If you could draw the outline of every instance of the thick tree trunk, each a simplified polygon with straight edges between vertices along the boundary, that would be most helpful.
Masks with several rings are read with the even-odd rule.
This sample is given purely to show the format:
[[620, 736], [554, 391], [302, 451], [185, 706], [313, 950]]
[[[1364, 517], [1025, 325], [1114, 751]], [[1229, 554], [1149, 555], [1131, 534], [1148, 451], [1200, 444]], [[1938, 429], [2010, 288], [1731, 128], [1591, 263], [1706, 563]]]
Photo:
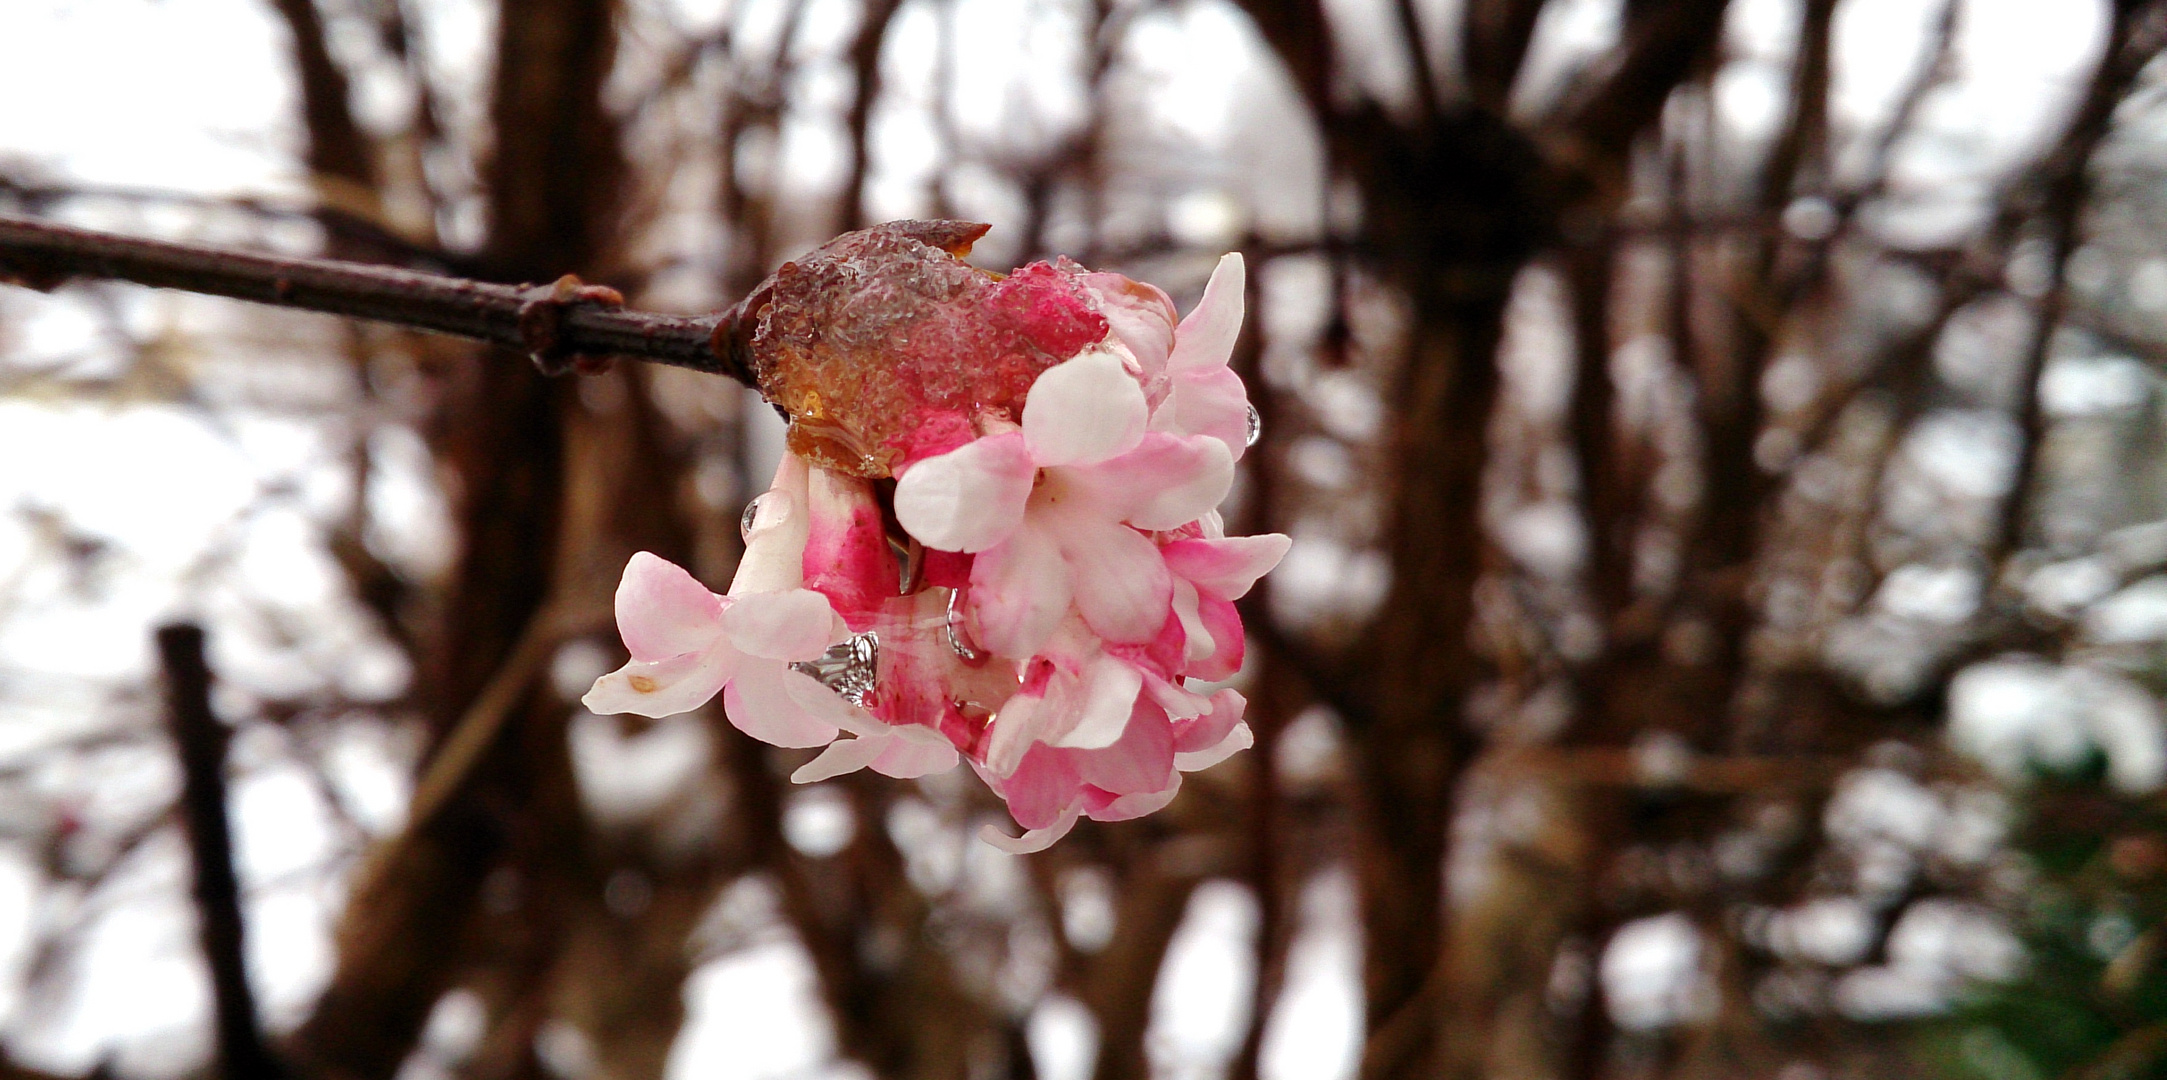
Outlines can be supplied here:
[[[520, 356], [470, 354], [441, 371], [442, 395], [429, 435], [439, 461], [450, 477], [461, 547], [442, 616], [416, 677], [435, 739], [448, 739], [495, 687], [505, 708], [486, 749], [431, 815], [374, 853], [360, 874], [338, 938], [339, 964], [328, 988], [293, 1040], [295, 1057], [325, 1076], [380, 1080], [397, 1072], [439, 995], [455, 980], [467, 956], [460, 946], [490, 872], [513, 850], [560, 852], [512, 832], [514, 824], [578, 824], [577, 802], [561, 747], [565, 707], [537, 683], [553, 643], [533, 622], [563, 581], [558, 560], [566, 500], [564, 414], [581, 407], [572, 382], [546, 379]], [[486, 177], [492, 231], [480, 261], [500, 280], [546, 280], [604, 262], [623, 166], [614, 125], [600, 98], [615, 51], [613, 0], [531, 0], [500, 18], [492, 118], [496, 151]]]

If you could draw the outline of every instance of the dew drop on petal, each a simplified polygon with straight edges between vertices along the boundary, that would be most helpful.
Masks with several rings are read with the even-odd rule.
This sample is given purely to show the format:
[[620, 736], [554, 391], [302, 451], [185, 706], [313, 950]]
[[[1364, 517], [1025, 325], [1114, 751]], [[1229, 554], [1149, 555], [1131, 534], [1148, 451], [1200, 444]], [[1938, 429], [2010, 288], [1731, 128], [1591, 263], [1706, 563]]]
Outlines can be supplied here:
[[791, 503], [786, 499], [770, 499], [771, 493], [763, 493], [747, 502], [741, 517], [741, 539], [749, 543], [754, 532], [760, 529], [782, 523], [788, 516]]
[[1247, 405], [1246, 422], [1245, 447], [1252, 447], [1256, 445], [1261, 437], [1262, 423], [1261, 414], [1254, 404]]

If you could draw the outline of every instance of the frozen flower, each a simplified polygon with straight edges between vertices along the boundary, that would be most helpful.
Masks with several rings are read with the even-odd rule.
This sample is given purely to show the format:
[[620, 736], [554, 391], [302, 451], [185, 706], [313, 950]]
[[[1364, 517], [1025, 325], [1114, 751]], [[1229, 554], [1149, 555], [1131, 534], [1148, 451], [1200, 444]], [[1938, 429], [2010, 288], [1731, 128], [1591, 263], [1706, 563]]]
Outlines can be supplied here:
[[727, 718], [747, 734], [776, 746], [819, 747], [837, 738], [838, 724], [801, 706], [786, 688], [792, 664], [817, 659], [848, 632], [823, 594], [803, 587], [802, 556], [809, 531], [805, 500], [808, 473], [803, 462], [786, 455], [772, 489], [761, 498], [740, 567], [727, 596], [716, 596], [680, 567], [648, 552], [638, 553], [628, 562], [615, 597], [617, 622], [631, 662], [599, 679], [581, 701], [593, 712], [665, 716], [696, 709], [722, 691]]
[[727, 596], [717, 596], [654, 555], [635, 556], [618, 591], [618, 620], [633, 661], [600, 680], [584, 700], [598, 712], [678, 713], [721, 693], [730, 722], [769, 744], [823, 749], [791, 777], [809, 783], [865, 768], [893, 777], [917, 777], [966, 761], [1008, 805], [1024, 836], [985, 831], [986, 840], [1010, 851], [1042, 850], [1084, 817], [1113, 822], [1156, 811], [1176, 796], [1184, 772], [1205, 768], [1251, 744], [1240, 693], [1197, 683], [1230, 677], [1242, 664], [1243, 632], [1234, 604], [1287, 550], [1285, 536], [1225, 537], [1217, 512], [1254, 425], [1245, 390], [1228, 365], [1243, 315], [1244, 269], [1238, 254], [1221, 259], [1196, 309], [1183, 319], [1158, 287], [1060, 260], [993, 276], [959, 259], [985, 227], [956, 222], [896, 222], [847, 235], [782, 268], [730, 315], [725, 343], [790, 419], [789, 454], [754, 509], [745, 557]]
[[976, 554], [969, 591], [973, 633], [1003, 656], [1030, 657], [1049, 638], [1073, 603], [1092, 631], [1111, 642], [1146, 642], [1161, 628], [1172, 598], [1172, 580], [1155, 546], [1141, 531], [1174, 529], [1207, 514], [1226, 495], [1232, 480], [1232, 453], [1217, 439], [1146, 431], [1150, 413], [1141, 388], [1118, 354], [1097, 346], [1041, 374], [1026, 396], [1020, 429], [992, 434], [907, 466], [896, 485], [895, 512], [903, 528], [929, 548]]

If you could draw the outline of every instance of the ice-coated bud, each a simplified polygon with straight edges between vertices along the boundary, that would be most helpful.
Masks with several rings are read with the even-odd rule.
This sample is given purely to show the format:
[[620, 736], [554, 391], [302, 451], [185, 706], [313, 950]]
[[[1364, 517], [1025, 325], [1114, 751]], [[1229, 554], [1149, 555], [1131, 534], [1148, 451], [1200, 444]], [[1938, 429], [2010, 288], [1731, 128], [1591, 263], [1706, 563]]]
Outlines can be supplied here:
[[979, 435], [986, 420], [1018, 420], [1026, 394], [1040, 373], [1106, 337], [1109, 324], [1088, 296], [1077, 266], [1034, 263], [1004, 277], [971, 266], [961, 258], [989, 226], [957, 221], [896, 221], [849, 233], [782, 267], [745, 300], [732, 324], [732, 346], [750, 363], [764, 395], [790, 416], [789, 448], [815, 465], [871, 479], [888, 477], [901, 463], [955, 448]]

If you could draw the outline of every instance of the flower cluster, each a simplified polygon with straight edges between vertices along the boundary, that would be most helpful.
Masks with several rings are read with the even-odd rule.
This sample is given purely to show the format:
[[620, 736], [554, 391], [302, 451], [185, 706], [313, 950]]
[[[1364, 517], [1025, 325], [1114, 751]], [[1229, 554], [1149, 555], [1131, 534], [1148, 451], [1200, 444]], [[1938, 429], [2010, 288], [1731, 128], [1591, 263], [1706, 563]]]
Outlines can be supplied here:
[[[884, 395], [876, 419], [853, 424], [833, 385], [853, 379], [843, 345], [864, 342], [864, 328], [792, 322], [786, 279], [761, 311], [756, 349], [789, 347], [802, 368], [829, 361], [840, 374], [824, 374], [826, 393], [792, 387], [793, 400], [829, 407], [793, 411], [793, 452], [786, 454], [770, 489], [747, 510], [747, 550], [726, 596], [645, 552], [633, 557], [617, 594], [617, 619], [632, 662], [598, 681], [584, 702], [595, 711], [660, 716], [695, 708], [720, 692], [729, 721], [775, 746], [826, 748], [792, 777], [804, 783], [863, 768], [913, 778], [968, 760], [1025, 831], [1019, 839], [988, 828], [985, 839], [1012, 852], [1043, 850], [1080, 819], [1125, 820], [1166, 806], [1186, 771], [1200, 770], [1250, 745], [1242, 694], [1196, 684], [1230, 678], [1242, 663], [1244, 633], [1233, 603], [1282, 558], [1285, 536], [1226, 537], [1216, 507], [1226, 496], [1256, 420], [1241, 382], [1227, 366], [1242, 319], [1243, 265], [1227, 255], [1213, 274], [1198, 307], [1180, 321], [1169, 298], [1155, 287], [1066, 263], [1032, 265], [1006, 278], [960, 276], [946, 263], [887, 308], [844, 309], [852, 320], [877, 326], [869, 336], [899, 366], [937, 336], [942, 355], [860, 394]], [[853, 281], [863, 291], [863, 245], [799, 278]], [[984, 381], [962, 388], [943, 380], [955, 363], [1005, 375], [1021, 393]], [[882, 238], [881, 256], [931, 259], [913, 241]], [[889, 493], [873, 481], [884, 471], [895, 478]]]

